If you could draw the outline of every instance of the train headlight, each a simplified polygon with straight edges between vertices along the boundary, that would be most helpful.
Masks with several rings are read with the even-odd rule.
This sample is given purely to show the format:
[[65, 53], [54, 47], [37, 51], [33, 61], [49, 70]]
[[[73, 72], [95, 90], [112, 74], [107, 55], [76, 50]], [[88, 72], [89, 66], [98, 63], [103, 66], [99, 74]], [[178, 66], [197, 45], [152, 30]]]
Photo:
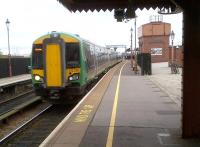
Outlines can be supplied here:
[[77, 75], [79, 74], [75, 75], [75, 80], [78, 80], [79, 79], [79, 75]]
[[72, 75], [71, 77], [70, 75], [69, 80], [72, 81], [73, 79]]
[[34, 79], [37, 81], [40, 81], [41, 79], [42, 78], [38, 75], [35, 75]]
[[34, 75], [34, 80], [38, 82], [43, 83], [44, 82], [43, 77], [42, 77], [38, 75]]
[[69, 77], [70, 82], [71, 81], [80, 79], [79, 78], [79, 74], [73, 74], [73, 75]]

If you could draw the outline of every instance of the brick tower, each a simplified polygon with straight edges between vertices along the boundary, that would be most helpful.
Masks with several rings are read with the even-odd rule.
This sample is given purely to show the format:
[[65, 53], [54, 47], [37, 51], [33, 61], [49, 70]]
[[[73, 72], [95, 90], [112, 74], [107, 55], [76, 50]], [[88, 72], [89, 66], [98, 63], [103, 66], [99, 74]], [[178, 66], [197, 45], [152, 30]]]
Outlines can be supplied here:
[[162, 21], [162, 16], [151, 16], [150, 19], [150, 23], [146, 24], [143, 25], [138, 28], [139, 48], [139, 51], [142, 53], [151, 53], [152, 61], [153, 63], [158, 62], [168, 62], [169, 60], [169, 37], [171, 30], [171, 24], [163, 22]]

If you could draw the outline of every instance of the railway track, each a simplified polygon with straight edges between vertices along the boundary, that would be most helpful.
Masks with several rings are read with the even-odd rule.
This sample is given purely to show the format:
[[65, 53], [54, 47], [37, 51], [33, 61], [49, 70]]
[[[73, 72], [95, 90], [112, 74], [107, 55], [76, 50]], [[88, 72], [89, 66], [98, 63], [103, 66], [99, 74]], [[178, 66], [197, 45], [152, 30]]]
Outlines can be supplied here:
[[[48, 108], [41, 112], [32, 119], [26, 123], [19, 127], [8, 135], [7, 136], [0, 140], [0, 146], [21, 147], [34, 147], [39, 146], [42, 142], [53, 130], [62, 120], [75, 106], [77, 102], [66, 105], [52, 105]], [[101, 76], [90, 84], [87, 88], [88, 91], [94, 86], [99, 79], [101, 79], [102, 75]], [[80, 97], [79, 100], [81, 99]]]
[[8, 144], [10, 140], [11, 139], [15, 136], [18, 135], [16, 134], [22, 132], [20, 131], [27, 127], [27, 125], [28, 125], [43, 113], [49, 109], [52, 105], [51, 105], [47, 107], [36, 115], [31, 119], [19, 127], [17, 128], [9, 134], [2, 139], [0, 141], [0, 145], [2, 146], [6, 146], [7, 142]]
[[0, 146], [21, 147], [31, 147], [39, 146], [39, 145], [50, 133], [61, 121], [70, 111], [74, 106], [68, 106], [64, 105], [62, 106], [54, 105], [50, 105], [44, 110], [38, 114], [29, 121], [23, 125], [18, 128], [14, 131], [2, 139], [0, 141]]
[[35, 92], [32, 90], [28, 90], [30, 91], [25, 92], [10, 98], [9, 100], [9, 98], [5, 100], [0, 102], [0, 106], [6, 104], [7, 104], [13, 101], [18, 98], [28, 95], [32, 94], [33, 93]]
[[12, 115], [13, 115], [18, 112], [25, 108], [26, 107], [42, 99], [40, 97], [36, 97], [33, 91], [32, 90], [30, 91], [13, 98], [8, 100], [1, 103], [0, 104], [0, 120], [1, 122], [5, 120]]

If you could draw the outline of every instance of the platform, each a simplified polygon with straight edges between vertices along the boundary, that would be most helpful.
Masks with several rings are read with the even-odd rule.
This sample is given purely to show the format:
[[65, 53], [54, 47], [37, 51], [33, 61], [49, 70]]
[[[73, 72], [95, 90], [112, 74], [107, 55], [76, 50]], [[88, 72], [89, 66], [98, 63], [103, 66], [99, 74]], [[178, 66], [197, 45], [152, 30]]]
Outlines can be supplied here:
[[5, 87], [18, 83], [24, 82], [30, 80], [31, 80], [31, 75], [29, 74], [24, 74], [22, 75], [14, 76], [5, 78], [1, 78], [0, 81], [0, 87]]
[[152, 66], [152, 75], [148, 76], [148, 78], [158, 86], [163, 92], [167, 93], [174, 102], [177, 103], [178, 107], [181, 108], [182, 102], [181, 98], [182, 96], [182, 68], [179, 68], [179, 74], [171, 74], [171, 69], [168, 65], [168, 62], [163, 62], [161, 63], [153, 63]]
[[123, 62], [111, 70], [107, 74], [92, 91], [91, 93], [87, 94], [79, 104], [73, 110], [43, 142], [40, 146], [51, 147], [113, 147], [180, 147], [200, 147], [200, 140], [185, 140], [181, 139], [181, 134], [180, 130], [181, 124], [181, 111], [177, 104], [163, 91], [147, 77], [143, 76], [135, 75], [130, 66], [129, 62]]

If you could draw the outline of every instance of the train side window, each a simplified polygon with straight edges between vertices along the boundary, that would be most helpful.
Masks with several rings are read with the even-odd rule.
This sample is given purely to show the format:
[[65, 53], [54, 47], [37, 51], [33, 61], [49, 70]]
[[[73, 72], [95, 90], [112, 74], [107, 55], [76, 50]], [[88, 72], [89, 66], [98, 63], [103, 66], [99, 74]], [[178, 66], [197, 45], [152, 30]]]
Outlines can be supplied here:
[[89, 43], [84, 43], [84, 47], [83, 45], [85, 52], [85, 53], [87, 60], [87, 66], [89, 70], [92, 69], [96, 68], [95, 67], [95, 60], [94, 62], [95, 58], [95, 54], [93, 53], [95, 53], [92, 45], [88, 44]]
[[79, 47], [79, 43], [66, 43], [66, 49], [65, 53], [66, 61], [66, 67], [79, 67], [80, 65], [80, 54]]
[[43, 51], [42, 44], [35, 44], [33, 45], [32, 54], [32, 64], [33, 70], [34, 68], [37, 69], [42, 69], [43, 67]]

